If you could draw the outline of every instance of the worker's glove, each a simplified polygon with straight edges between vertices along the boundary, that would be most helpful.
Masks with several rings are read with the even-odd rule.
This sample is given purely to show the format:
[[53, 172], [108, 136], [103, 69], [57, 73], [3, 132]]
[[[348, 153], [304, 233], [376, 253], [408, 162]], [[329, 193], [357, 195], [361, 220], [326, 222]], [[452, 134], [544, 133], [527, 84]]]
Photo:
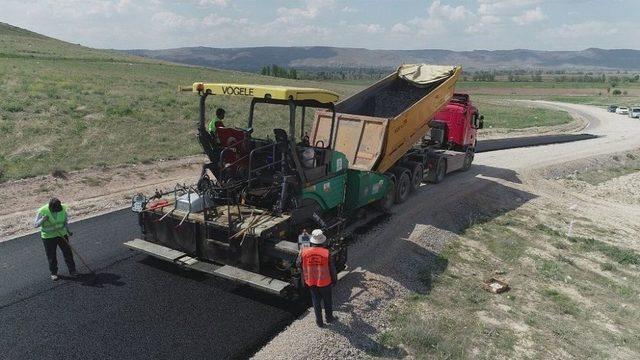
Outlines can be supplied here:
[[68, 232], [68, 237], [69, 237], [73, 236], [73, 232], [69, 231]]

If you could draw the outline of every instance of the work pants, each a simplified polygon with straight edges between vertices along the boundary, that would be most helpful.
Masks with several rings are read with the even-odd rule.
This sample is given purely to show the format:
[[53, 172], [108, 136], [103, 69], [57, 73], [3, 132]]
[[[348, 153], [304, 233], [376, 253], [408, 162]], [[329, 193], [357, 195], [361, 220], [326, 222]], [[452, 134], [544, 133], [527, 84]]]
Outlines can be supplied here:
[[42, 239], [44, 246], [49, 265], [49, 269], [52, 275], [56, 275], [58, 271], [57, 256], [56, 250], [59, 246], [62, 253], [69, 272], [75, 272], [76, 270], [75, 264], [72, 251], [66, 239], [61, 237], [55, 237], [57, 238]]
[[327, 320], [333, 319], [332, 298], [332, 285], [324, 287], [311, 286], [309, 288], [311, 295], [312, 302], [314, 309], [316, 319], [316, 323], [319, 325], [323, 324], [322, 311], [322, 305], [324, 305], [325, 315]]

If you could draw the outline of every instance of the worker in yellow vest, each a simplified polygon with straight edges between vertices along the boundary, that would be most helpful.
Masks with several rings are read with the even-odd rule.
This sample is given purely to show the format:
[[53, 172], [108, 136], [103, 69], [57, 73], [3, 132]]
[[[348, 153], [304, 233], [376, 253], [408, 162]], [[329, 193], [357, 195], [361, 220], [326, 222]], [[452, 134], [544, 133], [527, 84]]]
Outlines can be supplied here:
[[74, 277], [78, 276], [76, 269], [72, 251], [68, 242], [70, 233], [68, 229], [68, 223], [67, 204], [62, 204], [58, 198], [52, 198], [49, 203], [41, 207], [37, 213], [34, 225], [41, 228], [41, 236], [47, 257], [52, 281], [58, 280], [58, 270], [56, 249], [60, 247], [70, 275]]

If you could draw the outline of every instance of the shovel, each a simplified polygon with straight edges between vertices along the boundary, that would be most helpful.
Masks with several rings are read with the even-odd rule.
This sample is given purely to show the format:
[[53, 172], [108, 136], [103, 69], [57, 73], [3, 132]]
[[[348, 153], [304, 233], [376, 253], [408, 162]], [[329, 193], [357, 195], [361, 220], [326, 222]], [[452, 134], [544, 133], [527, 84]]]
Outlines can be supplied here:
[[61, 238], [64, 239], [65, 243], [69, 246], [73, 253], [75, 255], [80, 259], [85, 268], [87, 268], [92, 275], [95, 276], [96, 274], [87, 264], [85, 260], [83, 258], [70, 243], [69, 240], [69, 236], [73, 235], [72, 234], [67, 228], [68, 234]]

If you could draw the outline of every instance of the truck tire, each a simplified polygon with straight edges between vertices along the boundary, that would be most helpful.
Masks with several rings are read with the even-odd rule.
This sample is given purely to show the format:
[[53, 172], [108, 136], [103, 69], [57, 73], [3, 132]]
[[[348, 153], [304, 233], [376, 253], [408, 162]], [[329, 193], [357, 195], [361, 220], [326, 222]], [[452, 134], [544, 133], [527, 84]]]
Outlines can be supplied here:
[[439, 158], [436, 163], [436, 166], [434, 170], [429, 172], [428, 176], [427, 180], [431, 183], [436, 184], [441, 182], [444, 178], [446, 174], [446, 160], [443, 158]]
[[423, 165], [419, 162], [411, 161], [404, 164], [411, 172], [411, 191], [413, 192], [417, 190], [423, 182], [424, 170]]
[[466, 171], [470, 169], [471, 166], [474, 159], [474, 149], [471, 148], [466, 150], [463, 166], [461, 169], [462, 171]]
[[397, 178], [395, 193], [395, 203], [398, 204], [402, 203], [407, 200], [411, 192], [411, 177], [409, 169], [402, 167], [397, 166], [393, 170]]
[[390, 186], [387, 192], [384, 197], [376, 202], [375, 207], [380, 211], [387, 214], [390, 213], [393, 206], [395, 202], [395, 192], [396, 194], [395, 186], [395, 182], [392, 178], [390, 181]]

